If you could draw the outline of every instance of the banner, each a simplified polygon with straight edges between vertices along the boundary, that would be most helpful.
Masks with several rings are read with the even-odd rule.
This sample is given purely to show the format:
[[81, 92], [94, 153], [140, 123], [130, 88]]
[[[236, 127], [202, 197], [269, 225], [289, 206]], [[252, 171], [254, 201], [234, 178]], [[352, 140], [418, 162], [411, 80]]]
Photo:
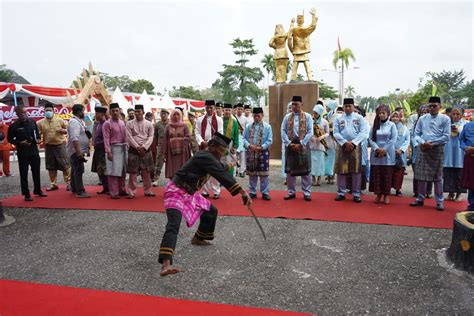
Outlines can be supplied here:
[[[14, 106], [0, 106], [0, 118], [5, 124], [9, 125], [18, 118], [17, 117]], [[44, 117], [44, 107], [25, 107], [29, 118], [33, 119], [34, 121], [38, 121]], [[54, 112], [58, 116], [63, 120], [68, 121], [72, 117], [72, 113], [71, 109], [65, 107], [59, 106], [55, 106]]]

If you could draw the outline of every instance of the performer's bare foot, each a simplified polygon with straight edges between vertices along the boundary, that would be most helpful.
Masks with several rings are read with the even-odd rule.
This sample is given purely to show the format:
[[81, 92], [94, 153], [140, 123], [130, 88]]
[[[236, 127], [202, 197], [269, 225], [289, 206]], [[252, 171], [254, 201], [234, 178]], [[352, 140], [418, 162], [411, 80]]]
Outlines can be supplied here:
[[200, 240], [195, 237], [193, 237], [192, 241], [191, 239], [191, 244], [201, 246], [206, 246], [211, 245], [211, 243], [207, 241], [203, 240]]
[[179, 272], [180, 272], [179, 269], [176, 268], [171, 265], [169, 260], [164, 260], [163, 263], [162, 268], [160, 272], [160, 276], [164, 277], [165, 276], [175, 274]]

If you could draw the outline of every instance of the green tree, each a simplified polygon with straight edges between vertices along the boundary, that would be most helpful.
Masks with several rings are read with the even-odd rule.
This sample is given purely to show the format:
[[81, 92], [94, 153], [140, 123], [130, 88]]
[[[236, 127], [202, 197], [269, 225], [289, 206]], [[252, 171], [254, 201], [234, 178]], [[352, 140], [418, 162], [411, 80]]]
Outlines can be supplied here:
[[[220, 90], [215, 87], [209, 87], [211, 88], [206, 88], [201, 90], [200, 93], [203, 101], [204, 100], [210, 100], [208, 99], [217, 100], [223, 100], [223, 96]], [[226, 102], [231, 102], [234, 100], [226, 100]]]
[[[341, 61], [341, 79], [343, 83], [344, 81], [344, 73], [345, 69], [349, 67], [350, 61], [350, 60], [355, 61], [356, 59], [351, 49], [347, 48], [344, 49], [340, 51], [338, 50], [334, 51], [333, 55], [333, 65], [336, 70], [338, 69], [338, 62]], [[342, 104], [342, 100], [344, 96], [344, 91], [341, 91], [340, 101]]]
[[356, 59], [351, 49], [347, 48], [344, 49], [340, 51], [338, 50], [334, 51], [333, 55], [333, 65], [336, 70], [338, 65], [337, 65], [339, 61], [342, 61], [342, 69], [347, 68], [348, 68], [349, 64], [350, 64], [350, 60], [355, 61]]
[[367, 112], [374, 112], [378, 104], [378, 99], [374, 97], [370, 96], [368, 97], [362, 97], [359, 102], [359, 105], [364, 108]]
[[263, 91], [258, 87], [257, 83], [263, 79], [263, 73], [258, 67], [248, 67], [249, 57], [257, 54], [257, 50], [254, 48], [253, 39], [244, 39], [236, 38], [230, 45], [233, 47], [235, 56], [236, 54], [238, 59], [237, 59], [234, 65], [223, 64], [224, 70], [219, 73], [220, 77], [213, 83], [213, 87], [221, 92], [224, 100], [228, 102], [249, 102], [258, 103], [259, 98], [263, 95]]
[[128, 91], [131, 92], [137, 93], [141, 93], [145, 90], [148, 94], [154, 94], [154, 89], [155, 89], [152, 83], [149, 81], [145, 79], [139, 79], [137, 80], [132, 82], [130, 86], [128, 87]]
[[[105, 87], [109, 89], [114, 90], [118, 87], [121, 90], [130, 92], [129, 89], [133, 82], [133, 80], [129, 78], [130, 77], [126, 75], [118, 76], [110, 76], [106, 73], [101, 73], [101, 76]], [[144, 90], [140, 91], [141, 92]]]
[[271, 74], [271, 80], [274, 81], [275, 81], [276, 77], [276, 67], [275, 63], [273, 59], [273, 55], [271, 54], [265, 54], [261, 62], [263, 65], [263, 67], [267, 73], [268, 76], [270, 77]]
[[[474, 105], [474, 80], [471, 80], [471, 81], [462, 86], [462, 88], [455, 93], [455, 97], [459, 100], [463, 100], [469, 105]], [[463, 99], [468, 99], [466, 100]]]
[[13, 75], [13, 71], [7, 68], [5, 64], [1, 64], [3, 65], [0, 65], [0, 82], [11, 82], [14, 74]]
[[[443, 96], [444, 102], [451, 105], [458, 102], [457, 96], [456, 92], [463, 86], [464, 81], [466, 78], [464, 70], [458, 70], [448, 71], [444, 70], [439, 73], [431, 72], [427, 72], [426, 75], [427, 79], [435, 83], [438, 90], [441, 87], [444, 94]], [[438, 96], [442, 96], [440, 95], [437, 93]]]
[[324, 99], [335, 99], [338, 97], [338, 93], [337, 92], [332, 86], [328, 85], [323, 82], [319, 81], [317, 81], [319, 88], [319, 98]]
[[177, 89], [174, 85], [173, 88], [169, 91], [169, 95], [172, 97], [178, 97], [197, 100], [202, 100], [202, 96], [200, 91], [191, 86], [179, 86]]
[[354, 87], [349, 85], [345, 90], [345, 94], [350, 97], [354, 97], [355, 92], [355, 88]]

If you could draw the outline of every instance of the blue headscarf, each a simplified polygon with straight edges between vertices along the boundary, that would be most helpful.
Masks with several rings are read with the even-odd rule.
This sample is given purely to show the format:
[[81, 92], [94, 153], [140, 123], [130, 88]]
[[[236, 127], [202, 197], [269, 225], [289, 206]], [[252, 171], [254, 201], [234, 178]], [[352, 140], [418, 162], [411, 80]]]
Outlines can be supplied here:
[[322, 120], [322, 114], [324, 111], [324, 106], [320, 104], [316, 104], [313, 109], [313, 112], [315, 112], [319, 114], [319, 116], [317, 120], [316, 121], [317, 124], [320, 124]]

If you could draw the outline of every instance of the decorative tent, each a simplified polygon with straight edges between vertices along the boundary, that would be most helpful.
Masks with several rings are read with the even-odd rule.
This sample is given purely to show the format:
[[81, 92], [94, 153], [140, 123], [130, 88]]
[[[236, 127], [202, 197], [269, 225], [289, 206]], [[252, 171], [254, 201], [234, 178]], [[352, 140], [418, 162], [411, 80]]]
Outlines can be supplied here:
[[[4, 83], [0, 82], [0, 99], [4, 103], [10, 105], [16, 105], [19, 99], [24, 104], [29, 107], [38, 107], [40, 100], [45, 100], [57, 105], [73, 103], [75, 98], [74, 94], [78, 91], [70, 88], [58, 88], [9, 83]], [[204, 111], [204, 101], [178, 98], [171, 98], [167, 93], [164, 97], [154, 96], [150, 99], [150, 95], [147, 95], [150, 100], [150, 108], [155, 108], [156, 105], [160, 105], [160, 107], [168, 107], [181, 106], [185, 105], [185, 110]], [[140, 99], [141, 95], [133, 93], [124, 93], [116, 89], [112, 98], [113, 102], [117, 102], [123, 108], [133, 107]]]

